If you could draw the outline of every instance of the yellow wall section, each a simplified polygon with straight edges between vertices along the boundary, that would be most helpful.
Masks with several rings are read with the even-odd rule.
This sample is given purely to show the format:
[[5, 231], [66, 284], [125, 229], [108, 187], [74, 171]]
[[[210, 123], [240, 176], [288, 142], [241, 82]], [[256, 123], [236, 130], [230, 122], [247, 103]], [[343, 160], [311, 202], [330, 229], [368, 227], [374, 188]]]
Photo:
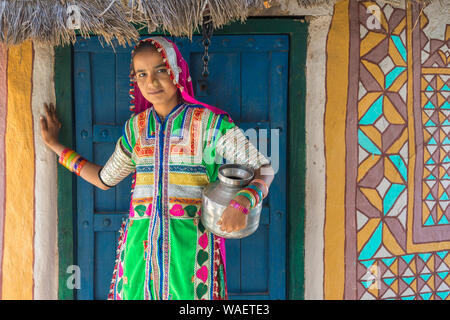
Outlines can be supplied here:
[[34, 216], [34, 178], [35, 174], [33, 128], [31, 104], [32, 73], [33, 67], [33, 47], [31, 41], [26, 41], [22, 45], [11, 47], [8, 53], [8, 103], [6, 137], [6, 201], [2, 287], [3, 299], [33, 299], [33, 264]]
[[335, 6], [327, 42], [327, 70], [326, 83], [327, 97], [325, 117], [326, 173], [326, 210], [324, 244], [324, 299], [343, 299], [345, 274], [344, 264], [345, 226], [345, 189], [343, 185], [345, 178], [345, 128], [348, 74], [348, 45], [349, 41], [348, 10], [348, 0], [338, 2]]

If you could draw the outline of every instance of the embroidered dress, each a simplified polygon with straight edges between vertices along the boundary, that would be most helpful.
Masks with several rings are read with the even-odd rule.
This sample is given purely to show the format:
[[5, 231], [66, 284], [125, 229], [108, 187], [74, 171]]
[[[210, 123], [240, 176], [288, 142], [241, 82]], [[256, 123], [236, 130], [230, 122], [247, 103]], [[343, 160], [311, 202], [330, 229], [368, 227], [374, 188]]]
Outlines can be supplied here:
[[227, 299], [224, 239], [216, 236], [206, 230], [200, 220], [202, 191], [205, 186], [217, 179], [218, 170], [224, 159], [229, 163], [245, 164], [255, 169], [269, 162], [245, 137], [226, 112], [199, 102], [192, 98], [192, 86], [185, 62], [172, 42], [161, 37], [153, 37], [145, 40], [153, 40], [166, 49], [162, 53], [164, 58], [168, 57], [171, 49], [175, 49], [177, 60], [170, 65], [172, 70], [177, 68], [177, 64], [185, 67], [176, 69], [183, 74], [177, 74], [176, 83], [183, 93], [183, 102], [176, 106], [162, 122], [151, 104], [144, 100], [135, 85], [137, 102], [132, 109], [135, 113], [124, 125], [122, 137], [118, 139], [114, 153], [98, 174], [104, 184], [112, 187], [134, 172], [129, 216], [122, 225], [115, 266], [108, 299], [187, 299]]
[[[226, 140], [236, 126], [228, 120], [228, 116], [215, 113], [201, 105], [181, 104], [173, 109], [164, 122], [161, 121], [152, 107], [130, 118], [125, 124], [123, 136], [118, 140], [115, 153], [104, 167], [110, 167], [109, 163], [117, 162], [116, 158], [121, 158], [124, 165], [118, 175], [122, 180], [126, 172], [131, 173], [135, 168], [136, 176], [129, 217], [125, 224], [119, 252], [118, 267], [113, 284], [111, 298], [122, 299], [227, 299], [225, 264], [219, 248], [220, 238], [205, 230], [200, 221], [202, 189], [209, 183], [216, 180], [218, 169], [225, 151], [216, 155], [216, 150], [236, 150], [243, 145], [233, 143], [234, 139]], [[269, 161], [258, 153], [259, 159], [250, 154], [245, 164], [256, 168]], [[217, 148], [217, 143], [227, 145], [228, 140], [228, 148]]]

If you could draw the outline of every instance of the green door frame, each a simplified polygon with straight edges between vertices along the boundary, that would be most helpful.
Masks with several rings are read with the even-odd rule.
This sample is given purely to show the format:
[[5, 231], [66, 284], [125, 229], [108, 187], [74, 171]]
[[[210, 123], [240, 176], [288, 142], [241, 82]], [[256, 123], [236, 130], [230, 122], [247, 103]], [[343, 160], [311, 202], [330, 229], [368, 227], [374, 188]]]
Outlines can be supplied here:
[[[246, 23], [234, 22], [213, 32], [217, 35], [263, 34], [287, 34], [290, 38], [288, 100], [288, 180], [288, 203], [287, 228], [288, 238], [287, 275], [288, 299], [293, 300], [304, 299], [304, 242], [305, 206], [306, 148], [305, 121], [306, 93], [306, 50], [308, 30], [308, 23], [302, 18], [248, 18]], [[58, 239], [59, 261], [59, 300], [75, 299], [75, 290], [69, 289], [66, 284], [72, 274], [67, 272], [67, 267], [75, 264], [75, 253], [76, 233], [74, 229], [76, 222], [75, 176], [66, 169], [58, 165]], [[62, 125], [60, 140], [62, 144], [73, 148], [75, 135], [73, 107], [73, 45], [55, 47], [55, 86], [57, 113]], [[139, 33], [143, 35], [148, 33], [145, 27]], [[151, 34], [162, 34], [158, 31]]]

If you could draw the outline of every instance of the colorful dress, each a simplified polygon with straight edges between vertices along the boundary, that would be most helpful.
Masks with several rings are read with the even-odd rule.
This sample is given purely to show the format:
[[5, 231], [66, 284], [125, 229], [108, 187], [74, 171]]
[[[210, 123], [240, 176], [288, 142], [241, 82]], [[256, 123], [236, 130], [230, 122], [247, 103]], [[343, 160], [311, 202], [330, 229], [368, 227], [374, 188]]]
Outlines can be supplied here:
[[200, 220], [202, 190], [208, 184], [216, 180], [218, 170], [224, 158], [227, 162], [245, 164], [255, 169], [269, 162], [246, 138], [226, 114], [218, 114], [199, 104], [189, 104], [184, 101], [173, 109], [162, 123], [153, 106], [133, 116], [125, 123], [123, 135], [117, 142], [114, 153], [100, 172], [99, 176], [106, 185], [113, 186], [135, 170], [136, 174], [133, 183], [129, 217], [124, 223], [120, 238], [115, 269], [108, 299], [227, 299], [224, 240], [205, 230]]

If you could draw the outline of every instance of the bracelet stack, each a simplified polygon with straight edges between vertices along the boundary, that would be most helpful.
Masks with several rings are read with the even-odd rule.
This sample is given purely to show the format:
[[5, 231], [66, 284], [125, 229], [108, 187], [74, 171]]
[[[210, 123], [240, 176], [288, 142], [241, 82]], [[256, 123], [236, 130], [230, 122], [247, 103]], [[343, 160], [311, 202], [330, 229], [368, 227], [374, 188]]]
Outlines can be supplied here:
[[266, 183], [261, 179], [254, 179], [251, 183], [237, 193], [236, 196], [240, 195], [244, 196], [249, 200], [251, 204], [250, 208], [252, 209], [255, 207], [267, 197], [268, 193], [268, 187]]
[[267, 197], [269, 190], [269, 189], [265, 181], [261, 179], [255, 179], [253, 180], [252, 180], [251, 184], [255, 184], [256, 183], [259, 187], [263, 189], [263, 199]]
[[86, 159], [82, 157], [73, 150], [69, 148], [65, 148], [59, 157], [58, 162], [72, 172], [73, 172], [79, 176], [80, 176], [81, 170], [86, 163], [88, 163]]

